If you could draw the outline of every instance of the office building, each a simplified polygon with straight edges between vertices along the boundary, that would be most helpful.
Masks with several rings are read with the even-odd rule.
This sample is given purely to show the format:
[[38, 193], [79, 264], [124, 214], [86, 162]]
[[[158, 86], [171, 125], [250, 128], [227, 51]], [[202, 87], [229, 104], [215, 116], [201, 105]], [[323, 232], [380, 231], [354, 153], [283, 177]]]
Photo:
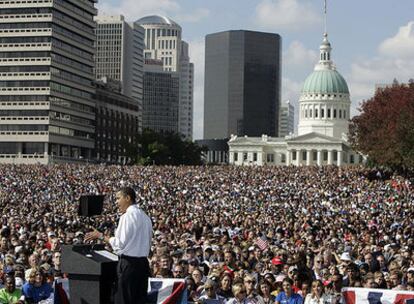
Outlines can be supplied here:
[[146, 59], [144, 67], [144, 86], [143, 109], [143, 129], [149, 129], [158, 132], [165, 132], [178, 133], [179, 92], [179, 76], [177, 72], [164, 71], [162, 60]]
[[46, 163], [65, 161], [82, 161], [91, 158], [94, 147], [94, 139], [95, 105], [92, 97], [94, 90], [92, 85], [94, 60], [94, 33], [95, 23], [93, 19], [97, 12], [94, 0], [16, 0], [12, 1], [0, 1], [0, 110], [0, 163]]
[[295, 117], [294, 113], [295, 109], [291, 102], [288, 99], [286, 102], [281, 104], [280, 111], [279, 132], [279, 137], [283, 137], [287, 135], [290, 135], [294, 133], [294, 117]]
[[95, 68], [95, 75], [96, 79], [101, 79], [105, 78], [111, 81], [117, 81], [120, 83], [121, 93], [134, 99], [138, 105], [138, 130], [141, 130], [142, 122], [142, 109], [143, 83], [143, 60], [144, 38], [144, 29], [136, 23], [129, 23], [125, 21], [124, 16], [120, 15], [110, 16], [100, 15], [95, 18], [97, 23], [96, 32], [97, 40], [96, 45]]
[[138, 133], [137, 114], [139, 107], [135, 100], [125, 95], [121, 94], [119, 83], [108, 80], [95, 82], [96, 92], [94, 98], [96, 102], [96, 126], [95, 149], [94, 158], [99, 162], [125, 164], [131, 162], [127, 152], [136, 147], [136, 137]]
[[194, 65], [190, 61], [188, 50], [188, 44], [182, 40], [182, 28], [175, 22], [169, 18], [162, 16], [153, 15], [144, 17], [136, 22], [145, 29], [145, 43], [144, 58], [149, 59], [162, 60], [164, 71], [173, 72], [177, 72], [179, 79], [179, 94], [178, 131], [185, 139], [192, 140], [193, 118], [193, 95]]
[[271, 136], [277, 136], [279, 123], [279, 109], [281, 89], [281, 37], [277, 34], [238, 30], [210, 34], [206, 36], [205, 57], [204, 117], [204, 139], [219, 139], [230, 138], [231, 134], [243, 136], [260, 136], [265, 133]]

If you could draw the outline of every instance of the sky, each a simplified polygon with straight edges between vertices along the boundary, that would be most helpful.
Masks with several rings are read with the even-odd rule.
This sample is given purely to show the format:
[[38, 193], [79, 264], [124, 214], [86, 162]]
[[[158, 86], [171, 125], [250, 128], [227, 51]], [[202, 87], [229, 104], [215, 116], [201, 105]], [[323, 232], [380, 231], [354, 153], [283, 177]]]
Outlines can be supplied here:
[[[229, 30], [248, 30], [278, 33], [282, 38], [282, 101], [290, 100], [297, 107], [301, 88], [305, 79], [312, 71], [318, 59], [319, 47], [323, 37], [324, 27], [324, 0], [99, 0], [98, 6], [99, 14], [123, 14], [128, 21], [134, 21], [144, 16], [157, 14], [166, 16], [181, 24], [183, 40], [190, 44], [190, 57], [195, 66], [194, 103], [194, 126], [193, 135], [194, 139], [201, 139], [203, 132], [204, 61], [205, 35], [212, 33]], [[328, 37], [333, 48], [332, 58], [338, 70], [344, 77], [348, 84], [352, 101], [351, 114], [357, 115], [360, 103], [373, 96], [376, 84], [391, 83], [395, 78], [400, 82], [405, 82], [414, 77], [414, 0], [327, 0], [327, 27]]]

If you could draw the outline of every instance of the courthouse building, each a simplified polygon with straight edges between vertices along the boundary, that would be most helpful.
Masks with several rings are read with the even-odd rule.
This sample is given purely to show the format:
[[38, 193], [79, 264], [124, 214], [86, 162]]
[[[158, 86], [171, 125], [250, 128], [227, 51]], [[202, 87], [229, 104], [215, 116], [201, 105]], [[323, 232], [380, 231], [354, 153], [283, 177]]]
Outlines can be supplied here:
[[328, 165], [335, 164], [339, 166], [361, 163], [363, 160], [362, 156], [352, 150], [347, 138], [351, 104], [349, 91], [346, 81], [337, 70], [331, 59], [331, 46], [325, 32], [323, 41], [320, 47], [320, 56], [319, 61], [314, 70], [305, 81], [301, 93], [299, 104], [299, 115], [298, 134], [282, 137], [271, 137], [264, 134], [260, 137], [232, 136], [229, 141], [229, 163], [237, 165]]

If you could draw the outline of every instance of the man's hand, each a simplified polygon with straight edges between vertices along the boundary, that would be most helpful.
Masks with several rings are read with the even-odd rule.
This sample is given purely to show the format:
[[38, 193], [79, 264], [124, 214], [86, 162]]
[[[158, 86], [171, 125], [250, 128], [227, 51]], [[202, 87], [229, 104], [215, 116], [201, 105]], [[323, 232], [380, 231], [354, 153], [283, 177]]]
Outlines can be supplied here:
[[103, 237], [103, 234], [97, 230], [95, 228], [93, 231], [89, 232], [86, 234], [84, 239], [86, 243], [87, 242], [92, 241], [100, 238]]

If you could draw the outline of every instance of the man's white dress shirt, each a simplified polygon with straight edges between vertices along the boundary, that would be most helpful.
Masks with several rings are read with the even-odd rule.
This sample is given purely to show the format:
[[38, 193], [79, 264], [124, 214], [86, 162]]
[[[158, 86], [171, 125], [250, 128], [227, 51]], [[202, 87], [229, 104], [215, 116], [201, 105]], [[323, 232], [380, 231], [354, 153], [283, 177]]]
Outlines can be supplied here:
[[115, 232], [115, 236], [110, 238], [109, 242], [114, 250], [119, 256], [124, 255], [132, 257], [148, 257], [151, 248], [152, 232], [153, 230], [151, 220], [136, 204], [132, 204], [120, 218], [118, 226]]

